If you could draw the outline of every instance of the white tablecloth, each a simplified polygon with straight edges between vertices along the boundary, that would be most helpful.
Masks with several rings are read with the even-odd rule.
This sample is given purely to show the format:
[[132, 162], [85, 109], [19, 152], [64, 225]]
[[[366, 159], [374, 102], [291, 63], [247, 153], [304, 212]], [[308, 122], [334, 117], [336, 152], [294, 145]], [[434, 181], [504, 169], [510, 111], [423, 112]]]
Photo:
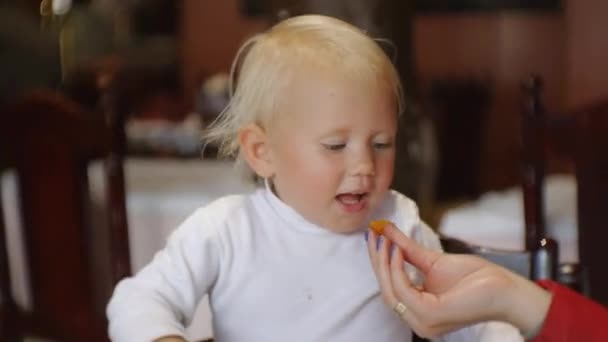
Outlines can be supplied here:
[[[197, 208], [205, 205], [215, 199], [224, 195], [248, 191], [254, 186], [245, 180], [233, 167], [233, 163], [213, 161], [158, 159], [128, 159], [125, 164], [125, 173], [127, 193], [127, 207], [132, 265], [134, 273], [148, 263], [156, 252], [164, 246], [167, 237], [181, 222]], [[2, 192], [7, 228], [7, 238], [13, 289], [16, 301], [25, 308], [30, 306], [28, 279], [24, 271], [25, 260], [16, 197], [18, 191], [14, 174], [7, 172], [2, 175]], [[189, 330], [190, 337], [194, 339], [212, 337], [210, 311], [206, 297], [200, 305], [194, 320]], [[95, 164], [89, 170], [92, 197], [99, 200], [103, 198], [103, 180], [101, 164]]]
[[[438, 228], [442, 234], [469, 242], [477, 245], [508, 250], [523, 250], [525, 240], [522, 193], [520, 188], [513, 188], [505, 191], [487, 193], [475, 202], [464, 205], [447, 211], [443, 217]], [[574, 177], [567, 175], [552, 175], [546, 178], [544, 191], [547, 234], [558, 242], [560, 262], [574, 263], [578, 261], [578, 243], [576, 211], [576, 183]]]

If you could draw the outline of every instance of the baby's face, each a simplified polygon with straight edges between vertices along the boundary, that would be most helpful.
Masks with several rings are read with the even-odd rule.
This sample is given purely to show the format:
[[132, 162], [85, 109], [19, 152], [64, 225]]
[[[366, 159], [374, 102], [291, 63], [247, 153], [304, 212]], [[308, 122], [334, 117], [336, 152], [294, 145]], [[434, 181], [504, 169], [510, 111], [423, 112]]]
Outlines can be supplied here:
[[281, 199], [310, 221], [330, 230], [343, 233], [355, 231], [368, 221], [370, 213], [384, 197], [392, 181], [394, 164], [397, 117], [396, 100], [389, 89], [374, 87], [349, 80], [336, 74], [313, 72], [300, 72], [283, 94], [276, 120], [268, 131], [273, 160], [275, 190]]

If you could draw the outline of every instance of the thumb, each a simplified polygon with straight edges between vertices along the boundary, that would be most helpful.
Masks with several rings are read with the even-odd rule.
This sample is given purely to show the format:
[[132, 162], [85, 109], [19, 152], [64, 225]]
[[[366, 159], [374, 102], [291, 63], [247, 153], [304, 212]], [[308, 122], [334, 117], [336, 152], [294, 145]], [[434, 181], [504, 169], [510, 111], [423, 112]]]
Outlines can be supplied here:
[[441, 255], [441, 254], [436, 251], [425, 248], [408, 237], [401, 231], [394, 226], [394, 224], [390, 223], [384, 229], [384, 235], [402, 250], [404, 255], [404, 259], [425, 274], [429, 272], [432, 266]]

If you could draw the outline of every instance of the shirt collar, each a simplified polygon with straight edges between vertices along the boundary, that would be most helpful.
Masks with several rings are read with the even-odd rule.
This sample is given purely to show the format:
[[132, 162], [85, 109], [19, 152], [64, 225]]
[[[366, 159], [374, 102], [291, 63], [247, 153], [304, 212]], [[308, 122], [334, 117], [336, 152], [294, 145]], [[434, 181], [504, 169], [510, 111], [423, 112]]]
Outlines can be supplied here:
[[272, 181], [269, 179], [265, 179], [264, 184], [263, 197], [277, 216], [287, 224], [288, 228], [306, 233], [334, 235], [337, 234], [330, 230], [317, 225], [309, 221], [294, 209], [279, 198], [274, 191]]

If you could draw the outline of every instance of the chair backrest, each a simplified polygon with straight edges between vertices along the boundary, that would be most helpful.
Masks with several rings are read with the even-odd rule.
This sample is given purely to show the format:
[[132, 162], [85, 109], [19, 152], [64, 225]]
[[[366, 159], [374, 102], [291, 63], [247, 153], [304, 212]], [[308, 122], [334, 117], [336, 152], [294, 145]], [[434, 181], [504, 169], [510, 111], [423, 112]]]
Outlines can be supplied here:
[[526, 103], [522, 118], [522, 140], [524, 148], [524, 210], [526, 219], [527, 241], [532, 241], [537, 234], [544, 234], [545, 228], [542, 191], [548, 147], [558, 157], [566, 158], [573, 164], [576, 178], [577, 191], [578, 247], [583, 292], [604, 305], [608, 305], [608, 277], [602, 256], [608, 247], [608, 231], [606, 227], [608, 220], [608, 138], [608, 101], [600, 101], [566, 113], [546, 113], [542, 101], [542, 85], [539, 78], [533, 76], [525, 83], [525, 97]]
[[[507, 268], [523, 276], [533, 280], [542, 279], [558, 279], [558, 247], [556, 242], [545, 235], [545, 224], [542, 212], [542, 181], [544, 173], [543, 146], [539, 143], [544, 138], [541, 121], [539, 114], [542, 110], [541, 103], [537, 101], [538, 97], [534, 96], [526, 102], [526, 116], [523, 121], [522, 150], [522, 184], [524, 192], [525, 234], [525, 247], [523, 251], [505, 251], [473, 245], [457, 239], [446, 237], [441, 237], [442, 246], [446, 252], [457, 253], [475, 254]], [[531, 92], [539, 92], [533, 86]]]
[[531, 250], [517, 251], [511, 251], [489, 248], [475, 245], [453, 238], [445, 237], [440, 238], [443, 249], [447, 252], [458, 254], [474, 254], [504, 267], [529, 279], [535, 280], [540, 279], [549, 279], [553, 280], [557, 279], [557, 245], [555, 241], [551, 239], [542, 239], [538, 246]]
[[4, 238], [4, 221], [0, 219], [0, 289], [0, 340], [12, 340], [15, 336], [34, 335], [65, 341], [108, 341], [104, 313], [95, 304], [95, 286], [92, 281], [98, 271], [91, 268], [89, 232], [86, 227], [91, 223], [87, 165], [93, 159], [103, 159], [105, 164], [108, 223], [109, 250], [110, 284], [114, 284], [120, 279], [130, 274], [130, 264], [126, 215], [121, 139], [116, 139], [121, 133], [115, 126], [120, 120], [99, 117], [86, 111], [60, 94], [49, 91], [37, 91], [22, 97], [2, 109], [0, 131], [0, 152], [7, 160], [8, 166], [16, 172], [19, 189], [19, 203], [28, 270], [31, 286], [32, 312], [18, 309], [11, 295], [7, 256]]

